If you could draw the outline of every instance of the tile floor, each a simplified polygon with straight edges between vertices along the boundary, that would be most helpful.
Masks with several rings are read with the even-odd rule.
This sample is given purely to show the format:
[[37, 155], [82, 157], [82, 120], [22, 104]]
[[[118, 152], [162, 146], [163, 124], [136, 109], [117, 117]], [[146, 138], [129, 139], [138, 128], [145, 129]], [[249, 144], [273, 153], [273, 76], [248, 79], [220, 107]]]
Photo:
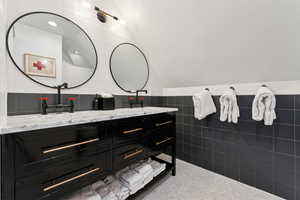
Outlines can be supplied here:
[[[180, 160], [178, 160], [177, 165], [177, 176], [175, 177], [171, 176], [167, 177], [141, 197], [138, 199], [147, 200], [281, 200], [283, 199], [273, 195], [236, 181], [220, 175], [214, 173], [201, 168]], [[166, 158], [165, 156], [162, 157]]]

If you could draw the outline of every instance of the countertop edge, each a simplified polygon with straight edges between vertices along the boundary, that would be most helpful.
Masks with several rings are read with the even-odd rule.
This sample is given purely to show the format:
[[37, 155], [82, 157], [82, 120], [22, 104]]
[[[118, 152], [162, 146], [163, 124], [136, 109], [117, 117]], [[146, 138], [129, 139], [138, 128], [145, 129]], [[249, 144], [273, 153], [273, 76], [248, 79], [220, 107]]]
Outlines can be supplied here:
[[157, 111], [146, 113], [129, 113], [126, 115], [118, 116], [114, 117], [114, 116], [110, 117], [102, 118], [101, 117], [93, 119], [80, 121], [71, 121], [61, 122], [63, 123], [59, 124], [56, 122], [51, 123], [46, 123], [41, 125], [37, 125], [31, 126], [26, 127], [26, 125], [18, 127], [19, 126], [15, 126], [1, 127], [0, 130], [0, 135], [5, 135], [23, 132], [35, 131], [40, 130], [54, 128], [62, 127], [79, 125], [93, 123], [109, 121], [114, 120], [130, 118], [135, 117], [152, 115], [156, 114], [169, 113], [177, 112], [178, 108], [158, 107], [154, 107], [157, 109], [162, 109], [161, 111]]

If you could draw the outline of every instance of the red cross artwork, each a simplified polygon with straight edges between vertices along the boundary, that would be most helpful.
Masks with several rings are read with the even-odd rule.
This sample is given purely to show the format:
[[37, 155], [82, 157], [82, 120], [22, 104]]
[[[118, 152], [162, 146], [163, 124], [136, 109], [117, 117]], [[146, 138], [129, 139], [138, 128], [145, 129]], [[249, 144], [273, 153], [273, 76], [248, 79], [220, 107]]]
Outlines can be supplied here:
[[46, 67], [45, 66], [41, 61], [37, 61], [37, 63], [33, 63], [33, 66], [37, 68], [37, 69], [41, 71], [42, 70]]

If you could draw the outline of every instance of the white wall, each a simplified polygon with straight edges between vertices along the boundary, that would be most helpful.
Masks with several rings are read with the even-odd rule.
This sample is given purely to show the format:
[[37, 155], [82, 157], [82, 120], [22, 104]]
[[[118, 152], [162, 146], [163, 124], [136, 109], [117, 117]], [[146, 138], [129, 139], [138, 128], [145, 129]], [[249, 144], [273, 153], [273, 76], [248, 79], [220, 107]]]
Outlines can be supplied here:
[[[107, 24], [99, 23], [93, 11], [82, 6], [82, 0], [29, 0], [25, 1], [9, 0], [7, 12], [8, 23], [12, 22], [15, 18], [25, 13], [39, 10], [54, 12], [61, 14], [71, 19], [84, 28], [93, 39], [99, 54], [99, 66], [94, 78], [84, 86], [66, 92], [82, 94], [86, 93], [107, 92], [118, 94], [124, 94], [115, 84], [110, 76], [109, 65], [109, 57], [112, 50], [116, 45], [122, 42], [132, 42], [138, 45], [145, 53], [150, 64], [150, 81], [147, 88], [154, 94], [161, 94], [161, 87], [174, 88], [178, 87], [187, 88], [195, 86], [197, 92], [199, 86], [210, 85], [217, 88], [224, 88], [230, 84], [243, 85], [243, 93], [253, 93], [257, 87], [262, 82], [292, 80], [297, 80], [300, 73], [300, 16], [299, 11], [300, 1], [290, 0], [279, 1], [269, 0], [188, 0], [184, 1], [158, 0], [104, 0], [100, 2], [96, 0], [92, 1], [92, 5], [96, 5], [113, 14], [119, 16], [121, 20], [117, 22], [109, 19]], [[8, 59], [8, 92], [56, 92], [31, 82], [19, 72]], [[293, 82], [273, 82], [281, 93], [299, 93], [300, 84]], [[165, 89], [163, 94], [171, 94], [167, 91], [178, 91], [180, 90]], [[250, 89], [245, 88], [243, 83], [249, 83]]]
[[[128, 27], [122, 23], [109, 19], [107, 24], [100, 23], [96, 18], [95, 13], [92, 8], [87, 8], [82, 5], [83, 0], [46, 0], [42, 1], [38, 0], [28, 0], [24, 1], [16, 0], [10, 0], [6, 3], [8, 4], [7, 13], [7, 20], [8, 24], [12, 23], [17, 17], [25, 13], [35, 11], [46, 11], [58, 13], [71, 19], [85, 29], [95, 44], [98, 52], [99, 60], [98, 70], [96, 72], [94, 77], [85, 85], [76, 89], [64, 91], [66, 93], [91, 94], [98, 92], [105, 92], [117, 94], [124, 94], [115, 84], [110, 74], [109, 65], [109, 57], [114, 47], [123, 42], [131, 42], [139, 45], [128, 30]], [[13, 65], [11, 61], [7, 58], [8, 72], [8, 92], [16, 92], [41, 93], [56, 92], [55, 90], [46, 88], [32, 82], [21, 74]], [[96, 0], [90, 1], [92, 6], [96, 5], [100, 7], [104, 10], [117, 16], [123, 19], [118, 9], [111, 0], [104, 0], [100, 2]], [[153, 73], [147, 88], [152, 93], [161, 94], [161, 87], [160, 80], [156, 78], [154, 73]]]
[[[5, 34], [6, 16], [5, 14], [6, 10], [6, 0], [0, 0], [0, 74], [6, 74], [6, 61], [5, 50]], [[7, 79], [6, 81], [7, 76], [1, 76], [0, 79], [0, 126], [6, 123], [7, 109]]]
[[300, 11], [300, 1], [294, 0], [189, 0], [182, 1], [164, 0], [115, 0], [132, 28], [136, 38], [148, 54], [152, 64], [162, 77], [165, 87], [186, 87], [202, 85], [212, 85], [274, 81], [300, 80]]
[[235, 89], [237, 93], [237, 95], [255, 95], [259, 87], [260, 87], [264, 84], [268, 86], [274, 93], [276, 95], [281, 95], [300, 94], [300, 81], [278, 81], [274, 82], [267, 82], [245, 83], [226, 84], [220, 85], [208, 85], [189, 87], [168, 88], [164, 88], [163, 91], [163, 95], [166, 96], [193, 96], [193, 95], [198, 93], [208, 87], [212, 95], [222, 95], [229, 87], [233, 86]]
[[[63, 79], [62, 77], [63, 82], [65, 82], [69, 84], [69, 86], [73, 86], [81, 84], [91, 76], [93, 71], [91, 68], [84, 67], [78, 66], [73, 65], [67, 62], [63, 62], [62, 75]], [[85, 77], [85, 78], [83, 81], [83, 77]]]
[[38, 29], [34, 27], [26, 25], [18, 23], [14, 26], [14, 34], [10, 34], [10, 39], [9, 37], [10, 45], [10, 49], [13, 56], [21, 69], [21, 70], [25, 71], [24, 54], [31, 54], [41, 56], [48, 57], [56, 59], [56, 78], [43, 77], [35, 76], [30, 76], [34, 79], [44, 84], [52, 86], [56, 86], [63, 83], [62, 82], [62, 36]]

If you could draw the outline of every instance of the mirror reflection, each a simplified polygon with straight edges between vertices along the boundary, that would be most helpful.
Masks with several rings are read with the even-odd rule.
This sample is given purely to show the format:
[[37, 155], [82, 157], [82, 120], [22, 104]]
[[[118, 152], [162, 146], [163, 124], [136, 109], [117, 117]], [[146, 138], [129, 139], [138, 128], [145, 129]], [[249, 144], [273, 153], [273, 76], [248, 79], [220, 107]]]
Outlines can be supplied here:
[[147, 60], [144, 54], [136, 45], [128, 43], [122, 43], [116, 47], [113, 51], [111, 55], [110, 62], [110, 67], [113, 78], [117, 85], [123, 90], [131, 93], [144, 89], [148, 81], [149, 75], [149, 69]]
[[50, 13], [42, 13], [40, 12], [27, 14], [16, 20], [10, 27], [7, 38], [7, 45], [10, 56], [14, 63], [23, 73], [34, 81], [49, 87], [55, 87], [63, 83], [68, 83], [70, 89], [71, 88], [77, 87], [88, 81], [93, 75], [97, 66], [97, 54], [94, 45], [88, 35], [77, 25], [71, 21], [61, 16]]

